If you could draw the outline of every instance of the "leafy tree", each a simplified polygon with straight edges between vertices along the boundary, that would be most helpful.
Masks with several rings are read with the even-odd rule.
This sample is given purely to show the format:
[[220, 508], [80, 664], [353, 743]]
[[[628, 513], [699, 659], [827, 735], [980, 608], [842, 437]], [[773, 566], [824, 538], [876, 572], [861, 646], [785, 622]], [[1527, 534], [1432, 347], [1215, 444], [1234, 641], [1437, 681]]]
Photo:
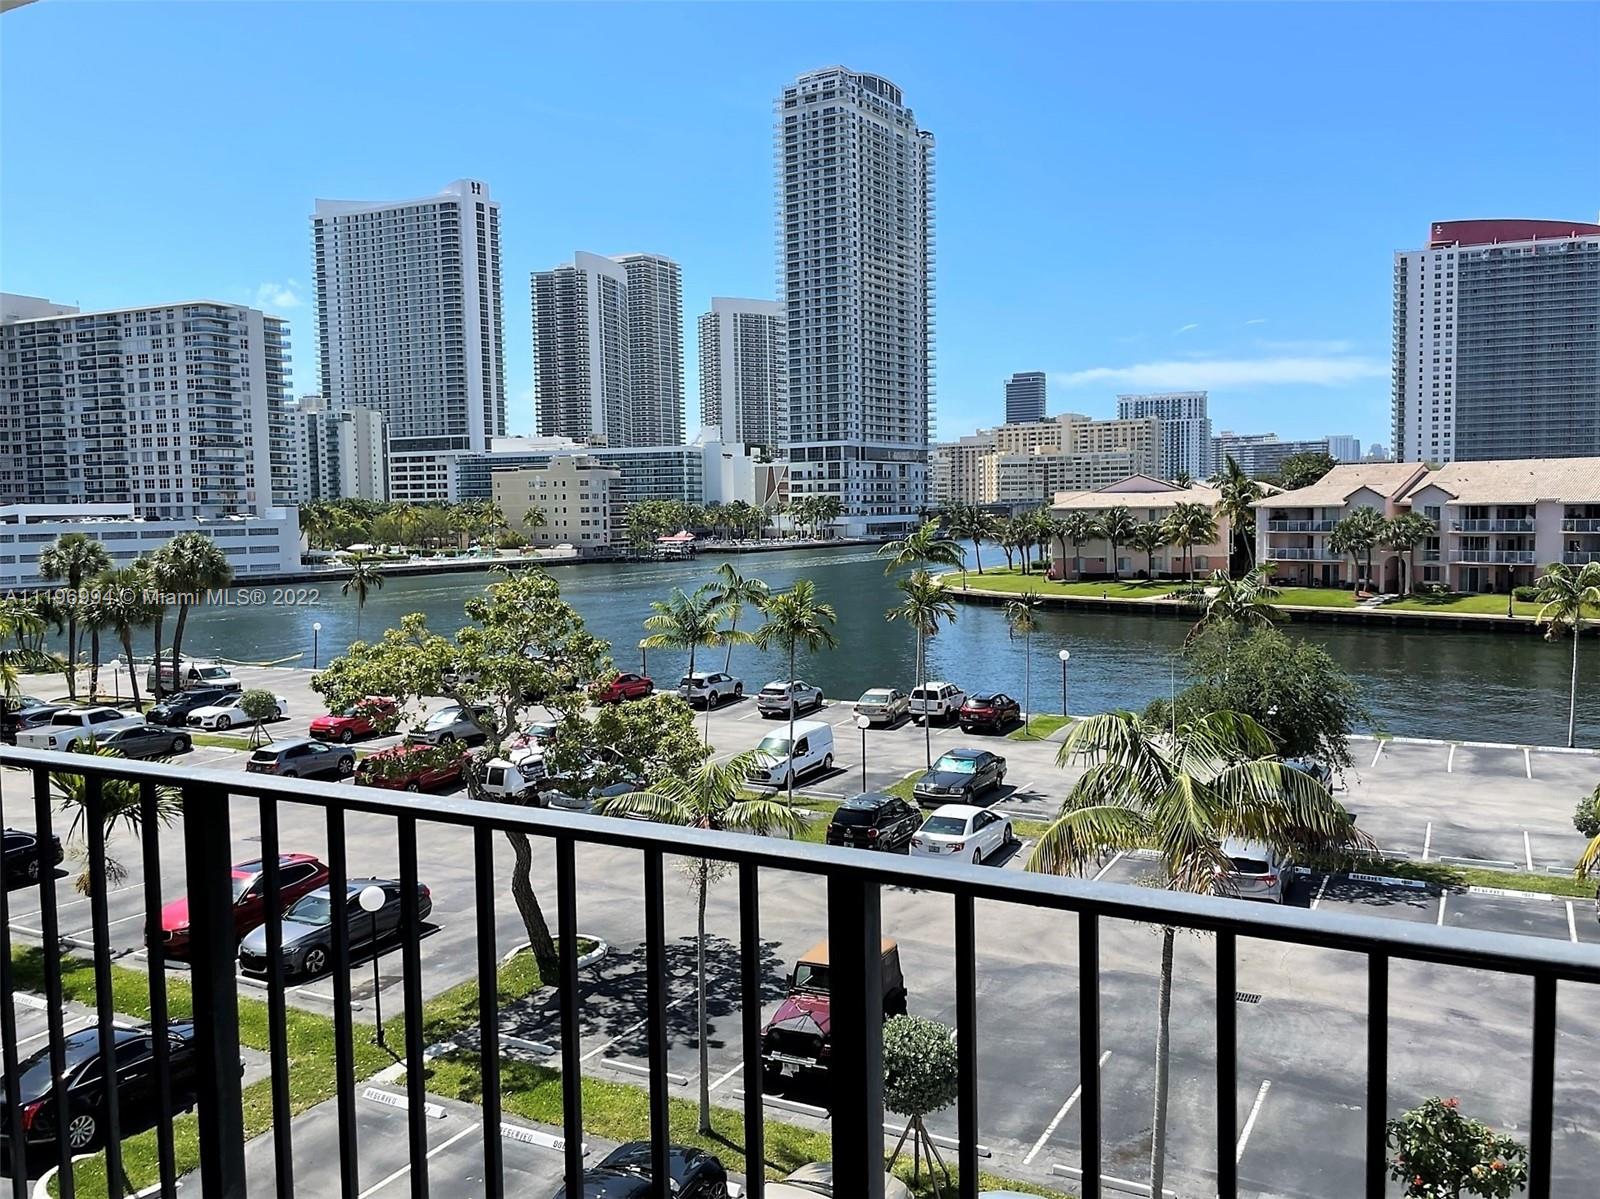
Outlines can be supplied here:
[[341, 584], [341, 594], [346, 596], [355, 595], [357, 606], [356, 638], [360, 639], [362, 615], [371, 590], [383, 588], [384, 573], [363, 554], [353, 555], [350, 564], [350, 576]]
[[1183, 546], [1189, 587], [1192, 591], [1194, 582], [1192, 549], [1194, 545], [1213, 543], [1218, 535], [1215, 514], [1207, 505], [1197, 502], [1179, 502], [1167, 518], [1165, 531], [1170, 543]]
[[1357, 571], [1361, 571], [1363, 560], [1365, 565], [1364, 577], [1369, 587], [1372, 586], [1372, 551], [1384, 534], [1386, 522], [1381, 512], [1375, 508], [1360, 507], [1335, 523], [1328, 536], [1327, 545], [1337, 553], [1350, 554]]
[[[162, 562], [158, 572], [176, 595], [178, 609], [172, 644], [172, 675], [174, 689], [182, 689], [181, 646], [189, 609], [195, 598], [210, 590], [227, 586], [232, 580], [233, 570], [224, 553], [210, 537], [198, 532], [186, 532], [177, 535], [153, 555]], [[157, 679], [160, 685], [161, 673], [158, 668]]]
[[920, 1182], [921, 1158], [926, 1157], [936, 1197], [942, 1193], [933, 1173], [936, 1160], [948, 1181], [950, 1174], [925, 1127], [925, 1117], [950, 1106], [957, 1099], [959, 1070], [953, 1031], [946, 1025], [921, 1016], [897, 1015], [884, 1023], [882, 1032], [883, 1088], [884, 1108], [909, 1119], [889, 1162], [892, 1167], [908, 1137], [913, 1138], [914, 1182]]
[[738, 640], [738, 621], [746, 606], [760, 612], [770, 595], [768, 584], [762, 578], [742, 576], [732, 562], [723, 562], [717, 569], [711, 586], [713, 597], [729, 620], [729, 626], [723, 635], [726, 648], [725, 671], [731, 671], [731, 657], [734, 644], [745, 642]]
[[260, 744], [263, 737], [269, 742], [272, 738], [264, 727], [264, 722], [278, 717], [277, 699], [272, 692], [260, 689], [252, 689], [244, 692], [241, 697], [240, 708], [251, 721], [250, 747], [254, 748]]
[[1286, 490], [1291, 491], [1311, 486], [1320, 480], [1337, 465], [1331, 455], [1322, 451], [1311, 451], [1290, 456], [1281, 463], [1278, 476], [1280, 485]]
[[589, 709], [562, 707], [553, 738], [544, 752], [547, 766], [557, 778], [583, 776], [592, 786], [643, 780], [649, 786], [667, 778], [687, 776], [709, 757], [710, 749], [697, 731], [694, 712], [674, 693], [656, 693], [638, 701]]
[[1600, 785], [1597, 785], [1593, 792], [1579, 800], [1573, 819], [1574, 827], [1582, 836], [1593, 839], [1600, 838]]
[[[1063, 803], [1060, 814], [1037, 842], [1027, 869], [1052, 874], [1081, 873], [1086, 865], [1110, 853], [1155, 846], [1157, 874], [1166, 888], [1209, 895], [1229, 864], [1220, 843], [1230, 835], [1269, 845], [1285, 856], [1369, 849], [1370, 843], [1345, 810], [1316, 779], [1273, 758], [1272, 738], [1254, 719], [1232, 711], [1216, 711], [1170, 728], [1125, 711], [1093, 716], [1073, 724], [1057, 757], [1060, 766], [1082, 761], [1088, 766]], [[1163, 927], [1155, 1050], [1156, 1074], [1150, 1180], [1151, 1195], [1163, 1192], [1168, 1094], [1170, 1018], [1175, 928]]]
[[[920, 569], [896, 582], [903, 598], [886, 612], [886, 620], [901, 621], [913, 629], [915, 636], [915, 687], [920, 688], [925, 681], [926, 665], [926, 642], [936, 635], [941, 623], [954, 623], [957, 614], [955, 603], [946, 592], [942, 577]], [[922, 720], [925, 736], [925, 755], [927, 768], [931, 769], [931, 719], [925, 714]]]
[[1139, 526], [1126, 505], [1116, 505], [1101, 515], [1099, 533], [1107, 541], [1109, 550], [1109, 569], [1113, 577], [1120, 577], [1118, 566], [1118, 547], [1130, 544], [1137, 533]]
[[1536, 623], [1546, 626], [1546, 640], [1553, 640], [1570, 632], [1572, 638], [1572, 660], [1569, 690], [1569, 714], [1568, 747], [1575, 745], [1575, 715], [1578, 672], [1578, 649], [1584, 627], [1591, 622], [1588, 612], [1600, 610], [1600, 562], [1589, 562], [1576, 571], [1566, 563], [1553, 563], [1535, 583], [1536, 593], [1541, 606], [1536, 616]]
[[879, 548], [878, 556], [888, 558], [884, 574], [890, 574], [902, 567], [924, 568], [930, 566], [960, 567], [964, 561], [964, 550], [958, 541], [941, 536], [940, 522], [935, 519], [927, 521], [903, 538], [887, 542]]
[[1405, 573], [1400, 590], [1403, 594], [1411, 592], [1415, 585], [1414, 557], [1416, 546], [1437, 532], [1436, 523], [1421, 512], [1406, 512], [1386, 521], [1378, 539], [1380, 545], [1401, 555], [1405, 568]]
[[[787, 656], [789, 682], [794, 681], [797, 653], [802, 647], [808, 654], [837, 647], [838, 641], [833, 629], [837, 622], [837, 613], [831, 605], [819, 600], [814, 583], [808, 579], [798, 579], [788, 591], [771, 596], [764, 607], [765, 623], [754, 633], [755, 643], [764, 651], [773, 643], [783, 648]], [[790, 745], [794, 740], [795, 708], [790, 702], [788, 729]], [[793, 805], [793, 771], [787, 773], [787, 802]]]
[[1153, 556], [1156, 551], [1165, 548], [1169, 543], [1166, 527], [1162, 522], [1149, 521], [1138, 524], [1129, 538], [1129, 543], [1134, 549], [1147, 554], [1147, 579], [1154, 580]]
[[1528, 1179], [1527, 1149], [1510, 1136], [1497, 1135], [1489, 1126], [1461, 1115], [1458, 1100], [1433, 1097], [1386, 1124], [1387, 1146], [1395, 1152], [1390, 1164], [1391, 1177], [1404, 1184], [1403, 1194], [1410, 1199], [1459, 1199], [1463, 1196], [1505, 1199], [1522, 1191]]
[[[779, 833], [796, 836], [804, 824], [791, 808], [766, 797], [744, 798], [744, 777], [754, 760], [751, 754], [741, 754], [726, 762], [703, 761], [684, 774], [670, 774], [654, 782], [649, 790], [605, 799], [598, 808], [601, 815], [638, 816], [678, 826], [717, 831], [743, 832], [763, 836]], [[696, 963], [697, 995], [697, 1031], [700, 1056], [699, 1132], [711, 1135], [709, 1040], [707, 1022], [706, 931], [707, 896], [710, 884], [727, 874], [729, 863], [693, 858], [685, 864], [697, 903]]]
[[66, 583], [67, 648], [68, 652], [67, 679], [69, 696], [76, 698], [76, 668], [78, 652], [78, 626], [83, 613], [82, 592], [86, 582], [110, 569], [111, 560], [104, 546], [83, 533], [67, 533], [39, 552], [38, 571], [41, 579]]
[[1006, 602], [1004, 610], [1009, 638], [1021, 636], [1025, 642], [1024, 669], [1025, 674], [1023, 728], [1027, 729], [1033, 711], [1031, 703], [1031, 637], [1038, 629], [1040, 601], [1037, 594], [1030, 590], [1023, 593], [1019, 598]]

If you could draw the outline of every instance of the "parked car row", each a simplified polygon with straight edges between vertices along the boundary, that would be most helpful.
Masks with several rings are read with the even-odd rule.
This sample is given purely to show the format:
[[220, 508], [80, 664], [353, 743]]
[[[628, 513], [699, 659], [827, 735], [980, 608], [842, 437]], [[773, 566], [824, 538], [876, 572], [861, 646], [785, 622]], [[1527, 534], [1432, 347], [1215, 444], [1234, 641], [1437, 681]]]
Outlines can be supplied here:
[[894, 727], [907, 718], [919, 723], [937, 720], [946, 724], [958, 724], [964, 732], [1003, 732], [1022, 720], [1021, 704], [1003, 691], [981, 691], [969, 695], [951, 682], [936, 679], [915, 688], [908, 694], [892, 687], [872, 688], [864, 693], [854, 706], [855, 715], [866, 718], [869, 726]]

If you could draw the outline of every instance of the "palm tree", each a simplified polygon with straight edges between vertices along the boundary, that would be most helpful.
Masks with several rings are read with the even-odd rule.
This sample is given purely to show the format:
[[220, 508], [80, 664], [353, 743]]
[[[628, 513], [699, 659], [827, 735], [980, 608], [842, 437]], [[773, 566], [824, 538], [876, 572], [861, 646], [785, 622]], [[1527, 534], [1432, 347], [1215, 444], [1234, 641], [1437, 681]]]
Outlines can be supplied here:
[[[887, 611], [886, 620], [901, 621], [913, 628], [916, 638], [915, 667], [915, 687], [920, 688], [925, 680], [926, 640], [937, 634], [941, 622], [953, 623], [956, 618], [956, 604], [947, 594], [941, 577], [920, 569], [896, 582], [903, 597], [899, 603]], [[925, 712], [922, 719], [925, 735], [926, 766], [931, 770], [931, 720]]]
[[[754, 640], [749, 633], [720, 630], [720, 625], [725, 613], [725, 605], [717, 598], [714, 586], [706, 583], [689, 594], [675, 587], [665, 601], [651, 601], [652, 615], [644, 619], [644, 627], [654, 632], [639, 642], [642, 649], [672, 649], [688, 652], [687, 674], [694, 675], [697, 649]], [[709, 718], [711, 702], [706, 703], [706, 739], [709, 739]]]
[[971, 540], [974, 552], [975, 565], [980, 576], [984, 573], [981, 562], [981, 540], [999, 537], [1001, 520], [995, 513], [990, 512], [975, 504], [965, 503], [952, 504], [946, 519], [951, 538]]
[[1118, 563], [1118, 548], [1131, 543], [1139, 527], [1126, 505], [1117, 505], [1105, 512], [1100, 519], [1100, 534], [1109, 544], [1109, 568], [1114, 577], [1121, 578]]
[[1138, 523], [1129, 538], [1129, 543], [1135, 550], [1147, 553], [1147, 577], [1152, 583], [1154, 579], [1153, 554], [1170, 543], [1166, 529], [1162, 522], [1154, 521]]
[[1075, 577], [1081, 578], [1082, 572], [1081, 548], [1083, 544], [1097, 538], [1101, 532], [1099, 521], [1089, 512], [1082, 510], [1069, 511], [1060, 523], [1059, 533], [1062, 540], [1063, 557], [1065, 557], [1066, 544], [1069, 540], [1073, 548], [1073, 571]]
[[812, 516], [814, 536], [819, 534], [818, 526], [832, 526], [844, 513], [844, 503], [837, 495], [823, 495], [814, 497]]
[[[723, 763], [707, 760], [685, 777], [668, 777], [645, 791], [603, 799], [597, 809], [600, 815], [641, 817], [677, 826], [766, 836], [779, 832], [794, 837], [805, 825], [792, 808], [768, 798], [743, 798], [746, 773], [753, 763], [752, 754], [742, 754]], [[693, 858], [686, 864], [697, 902], [696, 968], [697, 988], [697, 1024], [700, 1059], [699, 1126], [702, 1135], [711, 1135], [709, 1042], [707, 1022], [706, 915], [708, 887], [728, 870], [728, 864]]]
[[522, 519], [522, 525], [530, 534], [535, 533], [548, 525], [548, 516], [542, 509], [531, 505]]
[[107, 571], [90, 581], [90, 585], [82, 596], [77, 610], [83, 629], [89, 634], [90, 642], [88, 685], [87, 691], [91, 703], [98, 694], [99, 673], [101, 662], [100, 634], [107, 624], [105, 578], [111, 572]]
[[1032, 711], [1031, 704], [1031, 637], [1037, 629], [1040, 603], [1037, 594], [1030, 590], [1025, 592], [1017, 599], [1008, 601], [1003, 609], [1009, 637], [1023, 636], [1025, 644], [1024, 670], [1025, 676], [1023, 724], [1024, 731], [1030, 727]]
[[[789, 590], [770, 597], [764, 607], [765, 622], [754, 634], [753, 641], [764, 651], [774, 642], [785, 650], [788, 663], [788, 682], [794, 682], [797, 652], [802, 646], [808, 654], [837, 647], [838, 641], [833, 631], [838, 615], [832, 606], [819, 600], [814, 583], [808, 579], [798, 579]], [[795, 709], [791, 693], [788, 728], [789, 744], [793, 746]], [[786, 772], [787, 803], [793, 805], [793, 770]]]
[[878, 550], [879, 557], [889, 557], [884, 574], [891, 574], [897, 569], [907, 566], [918, 567], [935, 566], [960, 567], [964, 561], [964, 549], [957, 541], [940, 536], [940, 523], [936, 518], [925, 522], [903, 538], [885, 543]]
[[1535, 622], [1546, 626], [1546, 639], [1552, 640], [1565, 633], [1570, 633], [1573, 641], [1571, 676], [1569, 687], [1569, 716], [1568, 747], [1575, 746], [1575, 712], [1578, 671], [1578, 648], [1584, 626], [1590, 622], [1585, 609], [1600, 609], [1600, 562], [1591, 561], [1578, 570], [1565, 563], [1552, 563], [1534, 585], [1540, 605]]
[[[233, 570], [224, 553], [210, 537], [198, 532], [186, 532], [178, 535], [155, 553], [162, 561], [162, 570], [177, 598], [178, 609], [172, 645], [172, 673], [174, 689], [182, 689], [181, 645], [189, 609], [195, 597], [213, 589], [225, 587], [232, 580]], [[159, 661], [157, 677], [160, 682]]]
[[52, 544], [41, 551], [38, 562], [38, 573], [43, 580], [65, 582], [67, 594], [65, 601], [68, 657], [67, 676], [69, 696], [76, 698], [76, 669], [78, 650], [78, 627], [82, 611], [82, 592], [85, 581], [103, 573], [111, 567], [111, 560], [104, 546], [83, 533], [69, 533], [61, 536]]
[[1189, 633], [1190, 641], [1207, 628], [1224, 627], [1260, 628], [1270, 626], [1282, 616], [1271, 601], [1280, 591], [1269, 582], [1270, 564], [1263, 563], [1235, 580], [1224, 570], [1216, 570], [1212, 576], [1209, 596], [1204, 599], [1204, 611]]
[[1379, 537], [1379, 545], [1401, 555], [1405, 570], [1400, 592], [1407, 595], [1414, 587], [1414, 556], [1416, 545], [1437, 533], [1436, 523], [1421, 512], [1406, 512], [1385, 522]]
[[765, 581], [756, 577], [748, 578], [740, 574], [732, 562], [724, 562], [717, 569], [716, 578], [711, 585], [713, 598], [728, 616], [729, 622], [725, 671], [731, 671], [731, 655], [739, 618], [745, 606], [760, 611], [770, 595], [770, 589]]
[[127, 664], [134, 707], [136, 711], [142, 708], [133, 650], [133, 631], [149, 623], [154, 616], [149, 597], [151, 589], [146, 563], [136, 562], [125, 568], [108, 573], [102, 580], [102, 612], [105, 626], [116, 635]]
[[[1085, 866], [1106, 854], [1154, 847], [1160, 879], [1170, 889], [1210, 895], [1230, 864], [1219, 846], [1229, 836], [1267, 845], [1283, 856], [1316, 856], [1368, 851], [1371, 843], [1320, 782], [1272, 757], [1271, 737], [1249, 716], [1220, 710], [1171, 728], [1126, 711], [1093, 716], [1073, 725], [1058, 755], [1059, 766], [1084, 761], [1088, 767], [1067, 797], [1059, 815], [1037, 842], [1027, 869], [1050, 874], [1082, 873]], [[1170, 1015], [1175, 928], [1163, 927], [1159, 988], [1150, 1194], [1163, 1193], [1168, 1093]]]
[[1192, 547], [1196, 544], [1209, 544], [1216, 539], [1217, 531], [1214, 513], [1207, 505], [1197, 502], [1179, 502], [1166, 520], [1166, 533], [1170, 544], [1183, 545], [1187, 577], [1192, 592], [1194, 583]]
[[362, 615], [371, 590], [383, 588], [384, 578], [382, 571], [363, 554], [355, 554], [350, 561], [350, 575], [341, 586], [341, 594], [347, 596], [354, 595], [357, 603], [356, 639], [360, 640]]
[[1328, 546], [1339, 554], [1349, 553], [1358, 573], [1365, 559], [1364, 577], [1370, 587], [1372, 580], [1372, 551], [1385, 532], [1386, 522], [1380, 511], [1373, 508], [1359, 507], [1337, 522], [1328, 535]]
[[1221, 496], [1217, 510], [1228, 520], [1234, 541], [1244, 543], [1248, 561], [1254, 565], [1254, 542], [1255, 510], [1252, 504], [1266, 493], [1264, 487], [1246, 474], [1231, 455], [1226, 455], [1224, 467], [1216, 480]]
[[[74, 885], [79, 894], [89, 894], [95, 882], [89, 873], [86, 840], [89, 815], [89, 790], [87, 777], [80, 773], [52, 772], [50, 779], [64, 810], [73, 812], [68, 834], [69, 843], [75, 841], [74, 857], [84, 865]], [[106, 778], [101, 785], [102, 831], [107, 843], [119, 828], [131, 834], [135, 843], [142, 843], [143, 813], [139, 783], [135, 780]], [[159, 825], [171, 825], [182, 813], [182, 796], [176, 787], [158, 786], [156, 790], [155, 814]], [[126, 880], [128, 870], [108, 853], [104, 860], [104, 883], [112, 887]], [[85, 744], [80, 750], [102, 757], [119, 758], [123, 756], [113, 749]]]

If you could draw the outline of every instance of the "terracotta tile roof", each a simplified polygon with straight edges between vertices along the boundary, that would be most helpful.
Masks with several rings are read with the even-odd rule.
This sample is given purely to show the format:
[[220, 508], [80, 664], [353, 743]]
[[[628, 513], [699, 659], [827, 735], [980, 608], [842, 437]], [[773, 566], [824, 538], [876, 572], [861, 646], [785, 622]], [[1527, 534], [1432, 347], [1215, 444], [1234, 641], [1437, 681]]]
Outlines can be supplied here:
[[[1186, 488], [1180, 488], [1143, 476], [1133, 476], [1127, 480], [1097, 490], [1056, 493], [1051, 508], [1061, 510], [1104, 510], [1123, 505], [1133, 510], [1173, 507], [1180, 503], [1200, 503], [1212, 508], [1220, 502], [1221, 494], [1218, 489], [1198, 482]], [[1116, 490], [1131, 484], [1137, 486], [1149, 485], [1151, 490]]]
[[1316, 483], [1304, 488], [1280, 493], [1255, 502], [1254, 507], [1292, 508], [1341, 506], [1356, 491], [1367, 487], [1386, 497], [1398, 498], [1403, 491], [1410, 491], [1408, 484], [1426, 470], [1425, 463], [1354, 463], [1337, 465]]
[[1406, 499], [1426, 486], [1437, 486], [1450, 494], [1458, 504], [1530, 504], [1542, 500], [1582, 503], [1600, 503], [1600, 457], [1559, 458], [1456, 462], [1430, 472], [1407, 490]]

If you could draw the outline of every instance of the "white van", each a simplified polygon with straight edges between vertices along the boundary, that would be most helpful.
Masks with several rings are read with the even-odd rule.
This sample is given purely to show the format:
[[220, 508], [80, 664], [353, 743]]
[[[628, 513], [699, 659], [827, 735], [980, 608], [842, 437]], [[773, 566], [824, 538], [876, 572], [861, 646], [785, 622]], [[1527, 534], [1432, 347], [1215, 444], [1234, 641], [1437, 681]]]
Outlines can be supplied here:
[[783, 788], [814, 770], [826, 771], [832, 768], [834, 743], [832, 725], [819, 721], [797, 721], [792, 725], [793, 745], [790, 741], [790, 726], [786, 725], [763, 738], [754, 751], [756, 760], [747, 771], [747, 780], [755, 784]]

